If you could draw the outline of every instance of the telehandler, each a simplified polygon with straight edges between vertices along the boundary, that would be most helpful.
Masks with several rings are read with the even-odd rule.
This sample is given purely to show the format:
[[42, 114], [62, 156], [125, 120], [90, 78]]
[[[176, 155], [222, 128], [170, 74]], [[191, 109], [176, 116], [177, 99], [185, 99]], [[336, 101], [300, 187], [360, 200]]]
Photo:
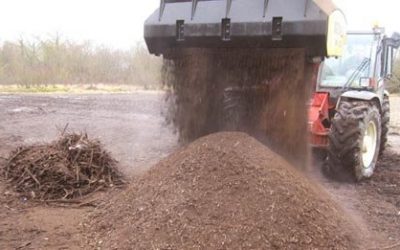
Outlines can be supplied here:
[[384, 86], [391, 75], [395, 50], [400, 46], [400, 35], [396, 33], [391, 37], [385, 36], [383, 28], [375, 27], [372, 31], [362, 32], [347, 32], [347, 23], [343, 12], [334, 5], [331, 0], [160, 0], [160, 7], [145, 21], [144, 36], [148, 49], [152, 54], [161, 55], [167, 59], [172, 57], [172, 51], [189, 48], [220, 49], [252, 48], [259, 49], [287, 49], [300, 48], [304, 49], [308, 64], [312, 66], [312, 73], [305, 83], [312, 91], [308, 114], [309, 141], [312, 147], [323, 155], [323, 173], [336, 177], [344, 174], [356, 180], [371, 177], [374, 171], [378, 157], [385, 149], [388, 135], [390, 114], [389, 95]]

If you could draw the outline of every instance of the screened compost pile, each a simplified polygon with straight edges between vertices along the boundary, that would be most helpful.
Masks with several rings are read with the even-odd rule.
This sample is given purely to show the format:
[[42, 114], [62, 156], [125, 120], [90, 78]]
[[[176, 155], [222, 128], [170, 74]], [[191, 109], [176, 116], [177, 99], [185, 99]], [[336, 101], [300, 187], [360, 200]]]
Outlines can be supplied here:
[[344, 214], [321, 188], [313, 184], [284, 160], [254, 139], [243, 133], [233, 132], [225, 132], [201, 138], [152, 167], [148, 172], [133, 182], [129, 188], [100, 207], [88, 219], [85, 230], [89, 246], [107, 249], [358, 249], [358, 237]]
[[219, 131], [242, 131], [252, 135], [298, 165], [303, 166], [307, 165], [308, 155], [307, 105], [312, 84], [312, 65], [306, 62], [304, 49], [180, 49], [171, 51], [166, 56], [163, 72], [163, 81], [170, 91], [167, 97], [169, 108], [166, 116], [168, 122], [174, 125], [182, 142], [190, 142], [202, 136]]
[[86, 134], [78, 134], [72, 133], [63, 135], [56, 141], [49, 144], [20, 147], [11, 153], [7, 162], [1, 170], [1, 174], [6, 180], [8, 184], [23, 196], [31, 199], [48, 201], [51, 200], [62, 200], [78, 198], [100, 190], [114, 186], [119, 186], [124, 183], [121, 175], [116, 168], [116, 162], [104, 148], [98, 140], [90, 140]]

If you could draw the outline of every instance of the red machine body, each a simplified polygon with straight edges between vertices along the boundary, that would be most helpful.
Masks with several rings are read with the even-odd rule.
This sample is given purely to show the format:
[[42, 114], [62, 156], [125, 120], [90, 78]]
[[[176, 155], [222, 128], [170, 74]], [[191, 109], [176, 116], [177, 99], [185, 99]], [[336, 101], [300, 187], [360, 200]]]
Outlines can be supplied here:
[[325, 92], [316, 92], [313, 93], [309, 109], [309, 119], [310, 143], [312, 147], [320, 148], [324, 148], [328, 146], [328, 137], [330, 125], [329, 110], [329, 93]]
[[312, 94], [308, 110], [308, 115], [309, 137], [310, 145], [314, 148], [326, 148], [328, 145], [328, 137], [330, 126], [330, 122], [329, 111], [330, 107], [329, 102], [329, 92], [317, 91], [318, 87], [318, 83], [321, 63], [315, 63], [313, 69], [311, 84], [314, 91]]

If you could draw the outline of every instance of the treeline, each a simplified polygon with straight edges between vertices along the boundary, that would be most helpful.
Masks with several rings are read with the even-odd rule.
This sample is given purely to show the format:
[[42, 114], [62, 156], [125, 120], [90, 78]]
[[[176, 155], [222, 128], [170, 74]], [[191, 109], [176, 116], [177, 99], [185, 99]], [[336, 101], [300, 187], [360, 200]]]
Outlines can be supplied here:
[[[81, 43], [71, 42], [57, 36], [53, 38], [43, 39], [34, 41], [21, 39], [17, 42], [5, 42], [0, 45], [0, 85], [14, 85], [27, 86], [61, 84], [95, 84], [99, 83], [108, 84], [119, 84], [134, 85], [148, 89], [153, 88], [159, 88], [161, 85], [161, 76], [162, 58], [149, 55], [144, 44], [139, 43], [129, 51], [115, 50], [104, 47], [93, 46], [90, 42]], [[388, 90], [393, 93], [400, 93], [400, 58], [395, 63], [392, 80], [389, 83]]]
[[388, 89], [390, 93], [400, 93], [400, 59], [398, 56], [397, 59], [394, 64], [393, 74], [392, 78], [389, 83]]
[[63, 84], [94, 84], [98, 83], [109, 84], [120, 84], [137, 85], [146, 88], [154, 88], [160, 86], [160, 74], [162, 63], [160, 58], [149, 55], [144, 44], [139, 43], [129, 51], [115, 50], [103, 47], [93, 46], [90, 42], [80, 43], [72, 42], [55, 37], [55, 38], [33, 41], [21, 40], [17, 42], [5, 42], [0, 45], [0, 84], [4, 85], [9, 84], [15, 84], [25, 86], [40, 85]]

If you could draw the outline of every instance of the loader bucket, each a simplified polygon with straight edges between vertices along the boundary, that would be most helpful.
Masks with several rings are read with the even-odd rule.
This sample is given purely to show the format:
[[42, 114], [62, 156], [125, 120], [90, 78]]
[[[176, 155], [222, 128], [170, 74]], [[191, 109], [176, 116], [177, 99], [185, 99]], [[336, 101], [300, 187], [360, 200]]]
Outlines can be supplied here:
[[304, 48], [308, 56], [340, 56], [342, 47], [345, 41], [345, 18], [340, 10], [335, 7], [331, 0], [161, 0], [160, 7], [146, 20], [144, 30], [144, 37], [150, 53], [167, 57], [169, 49], [190, 48]]

